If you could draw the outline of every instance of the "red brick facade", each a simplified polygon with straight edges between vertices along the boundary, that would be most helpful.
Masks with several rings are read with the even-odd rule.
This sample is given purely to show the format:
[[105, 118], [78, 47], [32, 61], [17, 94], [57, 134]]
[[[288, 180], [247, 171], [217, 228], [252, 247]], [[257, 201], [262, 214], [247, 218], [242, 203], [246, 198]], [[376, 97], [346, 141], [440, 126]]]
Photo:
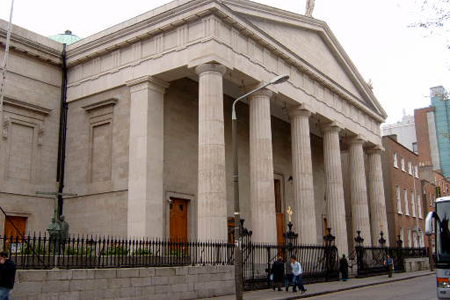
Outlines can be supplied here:
[[432, 161], [430, 145], [428, 124], [427, 117], [427, 112], [434, 111], [434, 107], [427, 107], [425, 108], [417, 109], [414, 111], [414, 115], [416, 131], [417, 144], [418, 150], [418, 154], [419, 166], [432, 166]]
[[384, 182], [390, 241], [391, 246], [395, 246], [400, 234], [404, 247], [423, 247], [424, 243], [424, 221], [428, 208], [424, 208], [422, 189], [418, 168], [419, 160], [418, 155], [414, 153], [407, 148], [397, 142], [395, 136], [386, 136], [382, 138], [385, 151], [382, 156]]

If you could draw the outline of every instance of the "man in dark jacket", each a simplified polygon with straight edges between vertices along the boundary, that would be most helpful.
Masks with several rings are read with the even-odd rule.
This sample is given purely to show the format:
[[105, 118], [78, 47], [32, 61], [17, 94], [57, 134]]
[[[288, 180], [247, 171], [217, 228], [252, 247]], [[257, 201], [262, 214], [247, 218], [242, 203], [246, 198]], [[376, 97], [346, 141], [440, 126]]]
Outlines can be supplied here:
[[14, 286], [15, 277], [16, 271], [16, 267], [13, 261], [8, 258], [8, 252], [0, 252], [0, 300], [10, 300], [9, 295]]
[[339, 262], [339, 269], [342, 275], [342, 279], [343, 281], [347, 281], [348, 279], [348, 262], [344, 253], [343, 255]]
[[284, 272], [284, 265], [282, 259], [282, 257], [278, 257], [277, 261], [274, 262], [272, 267], [271, 274], [273, 276], [273, 280], [272, 285], [273, 290], [275, 290], [276, 286], [278, 289], [278, 291], [281, 291], [281, 287], [283, 282]]

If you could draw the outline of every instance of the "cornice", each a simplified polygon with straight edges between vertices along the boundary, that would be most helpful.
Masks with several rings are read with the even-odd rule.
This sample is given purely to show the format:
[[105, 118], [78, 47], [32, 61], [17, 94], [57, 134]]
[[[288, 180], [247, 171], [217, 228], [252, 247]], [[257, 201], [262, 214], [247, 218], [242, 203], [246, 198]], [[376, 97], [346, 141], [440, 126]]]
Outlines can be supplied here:
[[[229, 0], [224, 0], [223, 3], [229, 5], [230, 9], [238, 8], [237, 14], [238, 13], [245, 16], [251, 16], [255, 18], [265, 19], [269, 19], [275, 22], [287, 24], [304, 29], [308, 29], [317, 32], [322, 37], [333, 54], [339, 59], [341, 63], [345, 65], [351, 76], [350, 77], [358, 80], [352, 80], [362, 94], [374, 104], [374, 108], [378, 110], [379, 115], [384, 119], [387, 118], [387, 114], [380, 104], [351, 60], [329, 27], [326, 22], [312, 18], [306, 17], [302, 15], [278, 9], [249, 1]], [[316, 70], [321, 76], [328, 77], [327, 75], [318, 70]], [[264, 13], [264, 17], [254, 12]], [[327, 78], [336, 84], [331, 78]], [[346, 92], [351, 93], [346, 90]]]
[[[204, 16], [211, 13], [209, 11], [210, 5], [216, 2], [216, 0], [193, 0], [158, 14], [137, 22], [128, 26], [121, 26], [124, 22], [92, 36], [82, 40], [69, 46], [67, 51], [68, 65], [70, 66], [114, 50], [133, 43], [165, 32]], [[176, 18], [182, 14], [190, 14], [180, 20]], [[73, 58], [87, 52], [89, 53], [85, 57]], [[119, 29], [110, 33], [105, 33], [112, 30], [117, 27]], [[93, 53], [91, 50], [101, 48]]]
[[52, 109], [46, 107], [40, 106], [36, 104], [32, 104], [27, 102], [12, 98], [8, 97], [5, 97], [4, 102], [4, 104], [17, 107], [24, 109], [43, 115], [48, 115], [51, 113]]
[[88, 113], [94, 110], [110, 106], [115, 106], [118, 101], [118, 99], [116, 98], [112, 98], [108, 99], [97, 102], [83, 106], [81, 107]]
[[[69, 47], [68, 56], [68, 64], [71, 66], [104, 54], [118, 48], [162, 33], [205, 16], [215, 15], [228, 25], [236, 29], [239, 33], [251, 38], [287, 63], [305, 74], [365, 113], [380, 123], [384, 121], [386, 116], [381, 110], [375, 108], [379, 105], [375, 97], [366, 93], [363, 93], [370, 102], [374, 103], [375, 109], [366, 105], [354, 95], [331, 78], [306, 61], [297, 54], [254, 25], [240, 14], [228, 7], [225, 3], [236, 3], [236, 1], [202, 0], [193, 0], [149, 18], [122, 28], [115, 32], [101, 36], [95, 40], [76, 43]], [[301, 22], [297, 20], [297, 27], [303, 22], [323, 36], [331, 50], [339, 54], [350, 72], [349, 76], [359, 83], [360, 88], [364, 88], [364, 81], [355, 68], [325, 23], [311, 18], [301, 17]], [[281, 16], [286, 15], [293, 23], [295, 14], [274, 9], [277, 14]], [[264, 6], [255, 4], [249, 1], [247, 2], [263, 11]]]
[[[61, 50], [51, 47], [42, 44], [22, 36], [18, 34], [13, 31], [11, 34], [11, 49], [25, 54], [29, 56], [32, 56], [44, 61], [49, 62], [56, 65], [60, 65], [61, 61], [62, 45], [61, 46]], [[0, 28], [0, 44], [4, 45], [5, 43], [7, 33], [5, 29]]]

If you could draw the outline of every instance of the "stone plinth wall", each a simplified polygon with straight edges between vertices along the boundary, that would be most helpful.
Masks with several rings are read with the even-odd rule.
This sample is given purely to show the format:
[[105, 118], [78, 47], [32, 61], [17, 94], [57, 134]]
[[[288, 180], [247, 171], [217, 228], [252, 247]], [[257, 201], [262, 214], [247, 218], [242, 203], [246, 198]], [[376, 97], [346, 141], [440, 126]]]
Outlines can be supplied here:
[[36, 300], [40, 299], [51, 300], [111, 299], [121, 300], [178, 299], [193, 299], [230, 294], [234, 293], [234, 266], [192, 266], [187, 267], [151, 268], [109, 269], [44, 270], [18, 270], [15, 287], [12, 293], [12, 300]]
[[405, 262], [405, 271], [408, 272], [421, 271], [425, 270], [429, 270], [429, 258], [427, 257], [422, 257], [420, 258], [406, 258], [404, 264]]

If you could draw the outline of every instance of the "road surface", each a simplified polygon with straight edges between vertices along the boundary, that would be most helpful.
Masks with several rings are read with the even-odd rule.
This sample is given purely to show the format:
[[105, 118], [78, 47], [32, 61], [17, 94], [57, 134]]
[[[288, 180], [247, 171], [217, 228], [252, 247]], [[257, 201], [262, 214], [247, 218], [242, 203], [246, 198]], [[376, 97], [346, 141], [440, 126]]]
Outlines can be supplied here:
[[333, 293], [321, 296], [312, 297], [306, 299], [323, 300], [358, 300], [362, 299], [379, 300], [404, 299], [407, 300], [436, 300], [436, 278], [434, 274], [432, 275], [406, 280], [389, 283], [346, 291]]

